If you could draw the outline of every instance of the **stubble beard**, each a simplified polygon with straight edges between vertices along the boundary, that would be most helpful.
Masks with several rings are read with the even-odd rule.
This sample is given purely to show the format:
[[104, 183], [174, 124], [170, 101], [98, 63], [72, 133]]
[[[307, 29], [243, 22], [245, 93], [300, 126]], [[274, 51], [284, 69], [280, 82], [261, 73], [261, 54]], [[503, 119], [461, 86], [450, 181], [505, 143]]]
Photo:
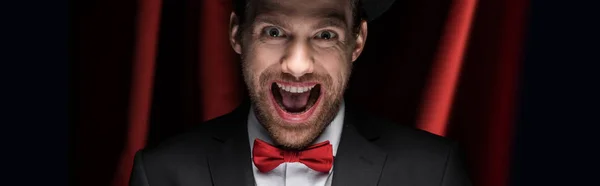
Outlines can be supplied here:
[[269, 134], [275, 145], [283, 149], [294, 150], [300, 150], [305, 148], [314, 142], [314, 141], [334, 119], [339, 110], [351, 71], [351, 65], [341, 66], [345, 69], [339, 74], [338, 81], [334, 83], [330, 75], [326, 74], [308, 74], [300, 79], [318, 80], [326, 88], [321, 98], [320, 105], [313, 105], [319, 107], [307, 122], [300, 124], [290, 124], [279, 117], [270, 99], [271, 93], [269, 87], [271, 87], [270, 82], [275, 79], [282, 80], [290, 80], [287, 74], [283, 74], [276, 66], [270, 67], [265, 70], [259, 75], [252, 71], [242, 54], [243, 72], [244, 80], [248, 88], [251, 102], [257, 119]]

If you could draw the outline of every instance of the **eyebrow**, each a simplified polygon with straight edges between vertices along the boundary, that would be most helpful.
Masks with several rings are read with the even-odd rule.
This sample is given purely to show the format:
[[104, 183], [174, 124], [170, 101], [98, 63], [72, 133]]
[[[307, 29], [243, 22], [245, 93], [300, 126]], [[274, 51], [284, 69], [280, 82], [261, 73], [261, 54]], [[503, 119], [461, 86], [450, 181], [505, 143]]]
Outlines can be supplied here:
[[287, 21], [280, 19], [278, 19], [273, 16], [258, 16], [255, 18], [255, 22], [259, 23], [261, 22], [275, 25], [284, 27], [285, 28], [291, 28], [291, 24]]
[[[277, 2], [268, 2], [262, 1], [264, 4], [257, 9], [255, 13], [255, 22], [262, 22], [279, 25], [281, 26], [290, 28], [292, 26], [287, 20], [276, 18], [286, 13], [297, 13], [295, 9], [289, 9], [281, 5]], [[350, 26], [346, 22], [346, 17], [343, 10], [337, 8], [331, 7], [324, 7], [322, 8], [317, 8], [312, 10], [308, 13], [308, 17], [316, 18], [321, 19], [316, 25], [312, 26], [313, 29], [327, 27], [329, 26], [334, 27], [338, 27], [344, 29]]]
[[[336, 27], [344, 30], [348, 26], [344, 20], [344, 16], [336, 12], [330, 12], [325, 14], [319, 13], [314, 13], [312, 16], [320, 18], [319, 22], [311, 27], [313, 29], [317, 29], [325, 27]], [[276, 18], [279, 16], [269, 13], [265, 13], [255, 17], [255, 22], [259, 23], [260, 22], [277, 25], [286, 28], [290, 28], [293, 26], [285, 19]]]
[[[327, 27], [336, 27], [341, 29], [345, 29], [347, 25], [346, 24], [345, 22], [338, 18], [329, 17], [322, 20], [321, 20], [316, 24], [311, 27], [313, 29], [317, 29]], [[290, 28], [292, 27], [290, 23], [284, 19], [278, 19], [271, 16], [259, 16], [255, 18], [255, 22], [259, 23], [261, 22], [276, 25], [281, 26], [285, 28]]]
[[344, 29], [348, 26], [347, 25], [345, 21], [343, 21], [343, 19], [335, 17], [326, 17], [325, 19], [318, 22], [319, 23], [315, 25], [314, 24], [313, 29], [316, 29], [326, 27], [337, 27], [343, 29]]

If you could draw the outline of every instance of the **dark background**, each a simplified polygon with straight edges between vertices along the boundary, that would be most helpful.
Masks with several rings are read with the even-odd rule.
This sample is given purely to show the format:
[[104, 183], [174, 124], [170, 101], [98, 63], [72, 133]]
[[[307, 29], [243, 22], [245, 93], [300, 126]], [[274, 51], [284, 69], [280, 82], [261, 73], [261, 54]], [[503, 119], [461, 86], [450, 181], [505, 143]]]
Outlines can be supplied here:
[[[479, 1], [465, 55], [449, 123], [448, 137], [459, 141], [465, 147], [470, 174], [477, 185], [499, 185], [503, 183], [517, 185], [536, 185], [545, 179], [553, 178], [551, 183], [575, 184], [584, 180], [565, 177], [563, 172], [576, 172], [558, 168], [562, 166], [589, 165], [578, 158], [570, 158], [580, 147], [586, 135], [568, 136], [566, 132], [583, 133], [581, 127], [596, 120], [584, 116], [594, 115], [593, 108], [587, 109], [595, 95], [583, 88], [593, 88], [598, 75], [585, 73], [588, 59], [577, 55], [566, 55], [571, 48], [575, 54], [586, 53], [584, 46], [576, 47], [568, 42], [587, 41], [586, 28], [571, 34], [564, 31], [574, 31], [577, 24], [592, 24], [581, 19], [589, 16], [581, 5], [559, 3], [542, 5], [537, 1], [529, 1], [525, 17], [516, 18], [506, 17], [515, 9], [503, 1]], [[76, 176], [72, 180], [78, 185], [108, 185], [112, 183], [127, 136], [128, 116], [132, 71], [132, 62], [135, 46], [136, 11], [139, 4], [134, 1], [77, 1], [72, 5], [72, 74], [73, 98], [75, 103], [72, 147], [74, 148], [73, 164]], [[365, 110], [396, 121], [400, 124], [415, 126], [420, 106], [440, 40], [450, 7], [450, 1], [398, 1], [382, 18], [370, 24], [369, 41], [363, 54], [355, 64], [347, 99], [360, 105]], [[198, 41], [202, 39], [201, 35], [211, 33], [197, 23], [204, 21], [200, 1], [182, 0], [162, 1], [152, 96], [149, 118], [148, 145], [154, 145], [204, 120], [203, 94], [207, 87], [202, 85], [203, 59], [196, 54], [204, 47]], [[515, 119], [507, 118], [510, 131], [499, 143], [493, 136], [497, 131], [492, 120], [505, 119], [496, 114], [498, 101], [503, 95], [496, 93], [502, 90], [498, 78], [517, 79], [517, 98], [505, 100], [514, 103]], [[523, 30], [525, 37], [513, 46], [525, 48], [514, 69], [507, 71], [498, 70], [506, 61], [503, 51], [503, 36], [512, 28], [502, 28], [504, 22], [526, 19]], [[243, 93], [242, 80], [232, 80]], [[567, 11], [569, 5], [574, 6], [575, 13], [557, 13]], [[502, 177], [505, 171], [511, 172], [509, 176]], [[578, 143], [566, 143], [577, 138]], [[503, 156], [504, 152], [510, 152], [509, 157]], [[583, 152], [579, 157], [587, 157]]]
[[596, 23], [600, 16], [597, 11], [598, 3], [587, 1], [555, 1], [533, 0], [531, 6], [523, 67], [524, 71], [521, 86], [521, 93], [518, 110], [519, 116], [516, 122], [515, 151], [513, 155], [511, 185], [519, 186], [532, 185], [593, 185], [598, 183], [599, 152], [596, 148], [600, 141], [598, 137], [599, 114], [600, 76], [598, 72], [600, 59], [598, 55], [600, 30]]
[[[527, 33], [518, 104], [515, 137], [515, 148], [512, 155], [510, 185], [592, 185], [597, 182], [598, 155], [597, 151], [598, 97], [598, 50], [597, 5], [589, 1], [556, 2], [540, 0], [531, 0]], [[96, 167], [83, 167], [77, 160], [75, 132], [81, 115], [78, 107], [81, 84], [76, 83], [82, 78], [76, 69], [82, 62], [77, 60], [77, 42], [76, 21], [78, 4], [74, 2], [69, 3], [69, 16], [64, 12], [65, 3], [44, 1], [31, 6], [30, 1], [16, 9], [11, 3], [9, 14], [20, 15], [8, 18], [7, 28], [3, 44], [8, 47], [3, 54], [3, 75], [7, 94], [2, 99], [7, 110], [3, 115], [3, 131], [5, 170], [10, 170], [4, 176], [8, 182], [26, 185], [33, 184], [58, 184], [67, 183], [64, 173], [68, 169], [68, 185], [92, 185], [103, 180], [97, 179], [83, 180], [74, 176], [93, 175], [88, 177], [102, 176], [90, 168], [103, 170], [102, 166]], [[115, 145], [105, 138], [106, 143], [90, 142], [89, 148]], [[103, 154], [95, 154], [94, 159], [104, 161], [111, 158]], [[114, 1], [114, 9], [125, 8], [127, 3]], [[110, 23], [127, 25], [127, 21], [114, 18]], [[116, 34], [132, 34], [125, 30], [111, 30]], [[111, 45], [105, 50], [117, 50], [123, 46]], [[110, 64], [115, 65], [119, 62], [106, 60]], [[115, 82], [116, 86], [128, 87]], [[66, 144], [69, 153], [65, 156]], [[109, 135], [108, 139], [119, 135]], [[65, 96], [67, 86], [69, 91]]]

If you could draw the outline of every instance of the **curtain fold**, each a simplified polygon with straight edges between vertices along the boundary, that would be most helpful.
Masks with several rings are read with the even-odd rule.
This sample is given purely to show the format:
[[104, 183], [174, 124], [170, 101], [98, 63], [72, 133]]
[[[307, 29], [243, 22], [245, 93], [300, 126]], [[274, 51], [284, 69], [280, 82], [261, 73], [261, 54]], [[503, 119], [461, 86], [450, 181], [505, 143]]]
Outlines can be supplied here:
[[200, 51], [198, 52], [200, 61], [200, 84], [202, 92], [202, 122], [227, 113], [233, 110], [239, 103], [241, 99], [240, 93], [242, 93], [238, 80], [239, 74], [237, 74], [239, 66], [232, 51], [228, 37], [229, 19], [232, 8], [230, 0], [215, 0], [211, 1], [203, 1], [202, 8], [200, 39]]
[[449, 13], [439, 47], [439, 50], [434, 60], [429, 82], [428, 83], [422, 104], [417, 126], [422, 129], [438, 135], [444, 136], [446, 134], [447, 122], [454, 96], [455, 88], [457, 85], [465, 50], [467, 46], [470, 29], [472, 23], [477, 2], [476, 0], [454, 0], [451, 5]]
[[[365, 50], [354, 66], [347, 98], [366, 110], [391, 119], [400, 124], [414, 126], [458, 141], [466, 151], [467, 163], [475, 185], [501, 186], [508, 185], [514, 120], [522, 43], [528, 1], [511, 0], [495, 2], [471, 0], [435, 1], [397, 1], [381, 19], [369, 24], [369, 38]], [[76, 171], [83, 175], [75, 185], [102, 185], [125, 186], [128, 182], [135, 152], [147, 145], [153, 145], [167, 138], [173, 133], [226, 113], [234, 109], [247, 94], [244, 85], [238, 58], [228, 42], [228, 28], [231, 5], [230, 0], [173, 0], [168, 2], [160, 0], [137, 0], [135, 16], [120, 13], [109, 18], [102, 17], [110, 14], [106, 10], [94, 9], [95, 4], [104, 7], [116, 6], [120, 1], [93, 1], [84, 11], [95, 11], [92, 21], [83, 19], [75, 23], [91, 28], [101, 20], [109, 22], [119, 15], [134, 22], [129, 40], [106, 42], [111, 45], [122, 44], [121, 48], [131, 48], [131, 52], [90, 47], [100, 40], [89, 39], [97, 34], [109, 39], [124, 26], [102, 23], [103, 30], [86, 29], [87, 40], [81, 41], [82, 59], [89, 59], [78, 63], [101, 67], [105, 60], [121, 60], [129, 64], [108, 66], [101, 69], [83, 68], [79, 73], [85, 75], [80, 84], [82, 94], [81, 118], [77, 126], [79, 149], [75, 149], [81, 166]], [[105, 98], [128, 106], [126, 119], [111, 109], [99, 100], [109, 91], [127, 92], [126, 100]], [[112, 85], [117, 78], [107, 80], [111, 70], [130, 71], [130, 87]], [[102, 141], [118, 140], [122, 139], [123, 148], [102, 146]], [[98, 165], [99, 158], [105, 165], [100, 169], [84, 165]], [[157, 75], [156, 70], [171, 66], [175, 68], [166, 68]], [[120, 53], [133, 53], [126, 57]], [[93, 60], [97, 56], [110, 56]], [[168, 37], [174, 34], [182, 34], [177, 37]], [[100, 176], [99, 172], [113, 177]], [[108, 154], [119, 158], [110, 159]], [[181, 54], [186, 57], [174, 58]], [[90, 143], [94, 147], [84, 147]], [[183, 46], [170, 46], [179, 43]]]
[[517, 90], [521, 67], [525, 28], [525, 21], [527, 20], [526, 11], [528, 7], [528, 2], [520, 0], [505, 0], [502, 7], [505, 13], [500, 26], [501, 32], [498, 54], [495, 78], [493, 84], [496, 85], [495, 90], [492, 94], [490, 99], [492, 107], [489, 112], [491, 115], [489, 119], [489, 128], [486, 132], [489, 134], [488, 139], [490, 148], [485, 163], [488, 164], [484, 173], [486, 175], [494, 175], [489, 177], [489, 185], [494, 186], [501, 186], [508, 185], [512, 159], [511, 155], [513, 147], [517, 103], [516, 102], [518, 90]]
[[122, 152], [121, 156], [112, 185], [117, 186], [127, 186], [132, 168], [133, 164], [133, 158], [136, 152], [141, 149], [146, 145], [146, 136], [148, 132], [148, 127], [150, 115], [150, 109], [155, 67], [156, 51], [158, 42], [161, 7], [162, 0], [140, 0], [138, 7], [136, 37], [133, 64], [132, 81], [130, 94], [129, 113], [127, 139], [125, 147]]

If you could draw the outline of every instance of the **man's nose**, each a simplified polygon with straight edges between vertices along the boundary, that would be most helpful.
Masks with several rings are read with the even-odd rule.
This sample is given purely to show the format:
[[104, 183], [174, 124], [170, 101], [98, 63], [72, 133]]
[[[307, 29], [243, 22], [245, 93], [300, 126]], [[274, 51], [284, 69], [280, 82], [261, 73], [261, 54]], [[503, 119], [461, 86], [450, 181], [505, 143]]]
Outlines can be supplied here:
[[282, 60], [282, 72], [290, 74], [297, 78], [299, 78], [304, 75], [308, 73], [312, 73], [314, 66], [314, 59], [310, 48], [308, 45], [307, 41], [300, 40], [296, 40], [287, 47], [286, 52]]

